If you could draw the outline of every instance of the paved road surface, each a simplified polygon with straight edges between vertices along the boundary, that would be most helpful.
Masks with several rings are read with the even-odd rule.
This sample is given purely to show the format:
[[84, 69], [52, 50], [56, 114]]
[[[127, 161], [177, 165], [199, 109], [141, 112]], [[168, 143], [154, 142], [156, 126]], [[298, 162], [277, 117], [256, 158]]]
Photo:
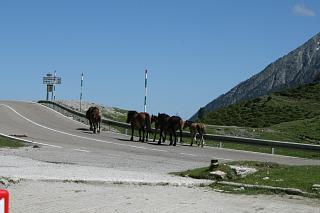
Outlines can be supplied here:
[[[0, 133], [8, 135], [27, 135], [24, 139], [40, 144], [41, 149], [34, 149], [29, 147], [16, 150], [1, 149], [0, 154], [0, 176], [22, 178], [19, 184], [8, 186], [16, 199], [12, 200], [16, 207], [15, 212], [35, 212], [35, 208], [28, 207], [31, 211], [21, 211], [25, 206], [21, 196], [29, 194], [25, 191], [32, 186], [42, 192], [35, 199], [42, 200], [41, 196], [48, 196], [45, 192], [40, 190], [44, 182], [49, 187], [60, 187], [62, 195], [66, 192], [61, 186], [72, 187], [67, 184], [63, 184], [66, 180], [83, 181], [94, 185], [91, 190], [98, 190], [100, 194], [105, 189], [119, 190], [119, 194], [136, 188], [138, 183], [148, 185], [140, 190], [153, 196], [155, 187], [158, 191], [159, 185], [179, 185], [190, 186], [199, 184], [201, 181], [175, 177], [168, 175], [169, 172], [178, 171], [208, 165], [211, 159], [216, 158], [221, 161], [234, 160], [248, 160], [271, 161], [286, 164], [302, 165], [307, 164], [320, 165], [320, 161], [265, 154], [214, 148], [199, 148], [180, 145], [173, 147], [166, 144], [160, 146], [152, 143], [129, 142], [129, 136], [106, 132], [99, 134], [93, 134], [86, 130], [87, 126], [72, 120], [50, 109], [35, 103], [8, 101], [0, 101]], [[179, 191], [190, 190], [189, 193], [199, 193], [199, 189], [183, 189], [179, 187], [173, 188], [168, 187], [160, 191], [167, 193], [173, 191], [179, 194], [176, 202], [184, 202], [180, 199], [183, 197]], [[98, 205], [99, 199], [97, 198], [89, 202], [94, 205], [95, 201], [97, 208], [93, 207], [92, 212], [111, 212]], [[46, 200], [52, 201], [50, 210], [41, 212], [54, 212], [52, 206], [58, 207], [57, 201], [51, 196]], [[262, 212], [273, 211], [264, 205], [263, 198], [259, 197], [257, 202], [261, 204]], [[241, 208], [249, 212], [259, 212], [245, 202]], [[238, 200], [238, 196], [218, 193], [220, 197], [227, 197], [232, 200]], [[86, 212], [85, 208], [73, 209], [68, 207], [68, 211], [58, 211], [63, 212]], [[128, 186], [122, 188], [111, 185], [118, 182]], [[195, 199], [195, 203], [185, 206], [204, 206]], [[134, 209], [119, 208], [119, 212], [130, 212]], [[203, 207], [201, 213], [210, 209], [211, 204]], [[147, 207], [139, 212], [150, 212]], [[169, 209], [164, 208], [162, 212], [170, 212]], [[296, 205], [306, 205], [306, 201]], [[237, 212], [232, 207], [229, 212]], [[313, 201], [310, 210], [314, 210]], [[161, 201], [168, 202], [164, 197]], [[103, 184], [102, 188], [95, 186]], [[217, 196], [216, 193], [209, 196]], [[39, 182], [31, 182], [35, 180]], [[291, 202], [290, 198], [287, 202]], [[301, 208], [306, 210], [309, 208]]]

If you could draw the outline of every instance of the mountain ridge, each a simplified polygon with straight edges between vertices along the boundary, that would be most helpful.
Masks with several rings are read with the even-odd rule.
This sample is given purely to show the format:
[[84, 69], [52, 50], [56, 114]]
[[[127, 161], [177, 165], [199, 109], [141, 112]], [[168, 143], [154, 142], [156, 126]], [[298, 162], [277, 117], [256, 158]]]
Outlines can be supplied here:
[[190, 120], [196, 120], [200, 114], [200, 118], [204, 114], [240, 101], [251, 99], [268, 94], [269, 92], [273, 92], [288, 88], [294, 87], [306, 84], [311, 83], [320, 76], [320, 32], [306, 42], [294, 50], [276, 60], [265, 67], [262, 71], [243, 81], [226, 93], [213, 100], [205, 106], [200, 108], [197, 113], [192, 116]]

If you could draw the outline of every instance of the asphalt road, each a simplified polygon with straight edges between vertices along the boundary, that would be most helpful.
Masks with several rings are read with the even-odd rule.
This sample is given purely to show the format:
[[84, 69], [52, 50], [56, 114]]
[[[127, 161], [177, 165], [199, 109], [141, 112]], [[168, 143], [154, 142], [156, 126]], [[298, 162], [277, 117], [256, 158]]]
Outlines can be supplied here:
[[217, 158], [222, 161], [231, 160], [247, 160], [270, 161], [285, 164], [292, 164], [296, 165], [313, 164], [320, 165], [320, 161], [280, 156], [276, 155], [249, 152], [215, 148], [202, 148], [179, 145], [173, 147], [166, 144], [160, 146], [153, 143], [145, 143], [128, 141], [129, 136], [102, 131], [100, 134], [93, 134], [87, 130], [87, 126], [75, 121], [39, 104], [27, 102], [5, 101], [0, 101], [0, 133], [8, 135], [27, 135], [24, 139], [28, 140], [58, 149], [63, 149], [64, 152], [80, 152], [89, 158], [77, 159], [77, 164], [105, 165], [104, 160], [105, 156], [112, 156], [113, 161], [120, 165], [123, 165], [133, 170], [141, 170], [153, 171], [164, 170], [168, 171], [172, 169], [181, 169], [198, 166], [207, 166], [211, 159]]
[[[40, 148], [27, 147], [19, 149], [0, 149], [0, 173], [2, 177], [14, 178], [7, 187], [11, 194], [12, 212], [116, 212], [157, 212], [319, 212], [317, 201], [307, 199], [267, 196], [252, 197], [248, 196], [230, 195], [210, 191], [204, 188], [188, 188], [202, 181], [168, 175], [169, 172], [179, 171], [209, 165], [211, 159], [218, 159], [222, 162], [232, 160], [248, 160], [269, 161], [293, 165], [320, 165], [320, 161], [274, 155], [207, 147], [203, 148], [185, 146], [180, 144], [175, 147], [150, 143], [133, 142], [129, 141], [129, 136], [105, 131], [98, 134], [93, 134], [87, 130], [87, 126], [64, 116], [48, 108], [36, 103], [12, 101], [0, 101], [0, 134], [27, 136], [20, 138], [39, 145]], [[173, 186], [189, 186], [187, 187], [171, 187]], [[217, 198], [219, 202], [212, 202]]]

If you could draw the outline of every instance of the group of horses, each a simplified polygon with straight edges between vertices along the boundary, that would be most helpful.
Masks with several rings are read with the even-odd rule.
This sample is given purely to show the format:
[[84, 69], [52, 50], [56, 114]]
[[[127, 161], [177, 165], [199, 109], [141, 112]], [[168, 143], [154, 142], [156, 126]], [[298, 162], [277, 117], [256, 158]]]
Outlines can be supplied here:
[[[156, 135], [159, 130], [159, 136], [158, 145], [166, 141], [167, 134], [171, 135], [170, 136], [170, 145], [176, 146], [178, 139], [177, 131], [179, 131], [180, 143], [184, 142], [183, 141], [182, 136], [182, 131], [187, 128], [189, 128], [191, 136], [191, 147], [196, 140], [197, 145], [203, 147], [204, 145], [204, 137], [206, 126], [202, 123], [198, 123], [188, 120], [184, 121], [181, 117], [177, 116], [170, 116], [164, 113], [158, 113], [158, 115], [153, 115], [151, 116], [146, 112], [128, 111], [126, 123], [130, 123], [131, 129], [131, 136], [130, 140], [133, 141], [134, 137], [134, 130], [139, 130], [139, 141], [143, 142], [148, 141], [149, 135], [151, 132], [151, 126], [153, 122], [155, 125], [154, 137], [153, 141], [156, 142]], [[101, 121], [101, 115], [100, 111], [98, 107], [90, 107], [86, 112], [86, 117], [89, 121], [90, 127], [90, 131], [93, 131], [93, 133], [100, 133]], [[198, 143], [197, 139], [197, 134], [199, 134], [200, 140]]]
[[[156, 135], [159, 130], [159, 136], [158, 145], [166, 141], [167, 134], [171, 135], [170, 136], [170, 145], [176, 146], [178, 140], [177, 131], [179, 131], [180, 142], [183, 143], [182, 135], [182, 131], [187, 128], [189, 128], [191, 136], [191, 147], [196, 140], [198, 146], [204, 147], [204, 139], [203, 135], [206, 133], [205, 130], [206, 128], [204, 124], [191, 121], [187, 120], [185, 122], [181, 117], [177, 116], [170, 116], [164, 113], [158, 113], [158, 115], [154, 115], [150, 116], [147, 112], [128, 111], [127, 118], [126, 122], [131, 124], [131, 141], [133, 141], [134, 130], [136, 129], [139, 130], [139, 141], [148, 141], [149, 135], [151, 131], [151, 124], [154, 123], [155, 125], [154, 137], [153, 141], [156, 142]], [[200, 140], [198, 143], [196, 137], [199, 133]]]

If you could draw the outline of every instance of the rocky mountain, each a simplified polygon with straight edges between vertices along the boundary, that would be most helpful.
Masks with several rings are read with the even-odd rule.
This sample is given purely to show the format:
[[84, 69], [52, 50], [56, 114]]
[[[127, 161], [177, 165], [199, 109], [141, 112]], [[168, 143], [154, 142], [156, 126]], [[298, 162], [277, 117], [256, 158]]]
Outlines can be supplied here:
[[264, 70], [245, 81], [240, 83], [225, 94], [222, 95], [205, 106], [199, 109], [199, 111], [190, 119], [194, 120], [202, 116], [208, 112], [236, 103], [242, 100], [246, 100], [265, 95], [270, 92], [278, 91], [287, 88], [294, 87], [312, 82], [320, 78], [320, 32], [318, 34], [296, 49], [267, 66]]

